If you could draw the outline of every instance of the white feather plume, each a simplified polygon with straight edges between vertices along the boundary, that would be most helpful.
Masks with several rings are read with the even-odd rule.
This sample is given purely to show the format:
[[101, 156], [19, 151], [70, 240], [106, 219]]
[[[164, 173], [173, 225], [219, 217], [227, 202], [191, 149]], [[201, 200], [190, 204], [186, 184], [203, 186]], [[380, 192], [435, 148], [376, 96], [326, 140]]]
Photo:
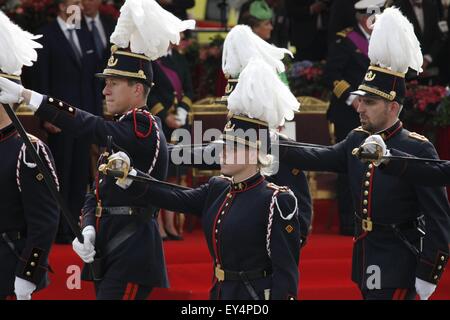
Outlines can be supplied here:
[[285, 68], [282, 60], [286, 53], [292, 57], [292, 53], [288, 50], [283, 48], [279, 48], [266, 42], [252, 31], [250, 27], [246, 25], [235, 25], [226, 36], [223, 46], [222, 65], [223, 72], [231, 77], [236, 78], [249, 62], [251, 58], [256, 57], [263, 59], [266, 63], [279, 73], [284, 72]]
[[228, 109], [234, 114], [240, 114], [251, 118], [255, 118], [268, 123], [270, 128], [276, 128], [284, 124], [285, 120], [292, 120], [294, 116], [294, 112], [299, 109], [300, 104], [296, 98], [285, 84], [280, 79], [277, 73], [263, 60], [259, 58], [252, 58], [240, 74], [238, 83], [233, 91], [228, 98]]
[[189, 29], [195, 29], [195, 20], [180, 20], [171, 13], [162, 8], [155, 0], [126, 0], [124, 4], [121, 8], [121, 13], [114, 31], [110, 38], [111, 43], [115, 44], [121, 48], [129, 48], [132, 52], [146, 55], [146, 56], [154, 60], [168, 53], [170, 43], [174, 44], [178, 44], [180, 40], [180, 32]]
[[0, 69], [5, 73], [17, 76], [21, 74], [22, 68], [24, 66], [31, 66], [37, 59], [37, 53], [35, 49], [42, 48], [42, 45], [33, 40], [39, 39], [42, 35], [35, 35], [23, 30], [15, 24], [0, 10]]
[[406, 73], [409, 67], [415, 70], [419, 73], [422, 71], [423, 57], [420, 47], [420, 44], [414, 32], [413, 26], [398, 8], [391, 7], [384, 10], [382, 14], [376, 16], [376, 20], [374, 24], [369, 45], [368, 55], [372, 64], [397, 72]]

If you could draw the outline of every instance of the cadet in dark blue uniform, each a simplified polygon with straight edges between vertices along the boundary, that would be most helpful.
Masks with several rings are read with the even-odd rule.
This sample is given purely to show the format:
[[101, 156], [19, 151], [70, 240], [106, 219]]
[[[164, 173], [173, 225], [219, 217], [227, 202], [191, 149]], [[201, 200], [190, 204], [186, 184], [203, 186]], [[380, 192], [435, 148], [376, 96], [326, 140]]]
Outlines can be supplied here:
[[[166, 52], [170, 43], [179, 41], [179, 32], [187, 28], [192, 28], [194, 23], [187, 21], [183, 22], [166, 12], [155, 1], [148, 1], [144, 11], [145, 26], [146, 30], [145, 39], [139, 29], [142, 25], [142, 14], [136, 23], [134, 10], [139, 10], [126, 0], [115, 31], [111, 37], [111, 43], [122, 43], [111, 47], [111, 56], [103, 73], [97, 76], [106, 78], [104, 91], [108, 112], [116, 115], [115, 121], [107, 121], [56, 99], [28, 90], [9, 81], [0, 82], [0, 102], [16, 102], [23, 99], [36, 114], [41, 119], [52, 123], [66, 132], [85, 137], [93, 143], [108, 147], [107, 153], [126, 150], [133, 159], [136, 168], [158, 179], [165, 180], [167, 169], [167, 148], [165, 139], [161, 129], [161, 122], [148, 111], [146, 103], [153, 78], [149, 55], [155, 59]], [[96, 257], [96, 263], [92, 269], [85, 268], [84, 278], [95, 281], [97, 299], [146, 299], [154, 287], [167, 287], [168, 283], [161, 241], [156, 220], [158, 209], [151, 206], [132, 189], [124, 190], [117, 186], [114, 179], [98, 174], [93, 191], [87, 194], [85, 204], [82, 210], [82, 223], [84, 242], [80, 243], [77, 238], [73, 242], [73, 248], [84, 262], [91, 263]], [[129, 44], [131, 48], [138, 47], [149, 56], [132, 52], [126, 48]], [[159, 30], [164, 23], [170, 23], [170, 28], [165, 28], [165, 33]], [[106, 153], [100, 157], [99, 162], [106, 160]], [[155, 19], [155, 15], [166, 19]]]
[[[300, 232], [302, 240], [302, 248], [306, 243], [307, 237], [310, 233], [313, 210], [312, 201], [306, 176], [304, 172], [294, 166], [289, 165], [279, 161], [277, 172], [272, 172], [265, 178], [269, 181], [279, 186], [287, 186], [295, 195], [298, 201]], [[181, 163], [181, 165], [185, 165], [197, 168], [201, 170], [220, 170], [219, 157], [214, 153], [215, 149], [212, 143], [207, 146], [199, 148], [190, 148], [187, 146], [172, 146], [169, 158], [179, 157], [186, 160], [190, 163]], [[207, 164], [205, 160], [206, 156], [211, 156], [214, 163]], [[196, 158], [199, 163], [196, 164]], [[202, 159], [201, 163], [198, 159]]]
[[[59, 219], [59, 214], [56, 203], [46, 185], [41, 174], [27, 151], [21, 138], [0, 103], [0, 153], [3, 154], [0, 170], [0, 191], [1, 195], [0, 200], [0, 258], [2, 262], [0, 266], [0, 301], [8, 296], [13, 297], [15, 292], [18, 299], [29, 299], [32, 292], [46, 287], [49, 283], [47, 275], [49, 266], [47, 258], [57, 230]], [[38, 139], [30, 135], [30, 139], [57, 181], [52, 156], [47, 146]]]
[[[265, 170], [271, 161], [266, 151], [270, 142], [267, 123], [244, 115], [261, 108], [261, 98], [265, 95], [259, 95], [255, 88], [274, 90], [270, 100], [271, 106], [259, 113], [262, 120], [270, 119], [272, 123], [284, 122], [287, 107], [281, 109], [280, 97], [290, 93], [274, 71], [263, 62], [258, 63], [251, 61], [242, 73], [236, 89], [230, 96], [228, 107], [240, 115], [233, 114], [225, 127], [222, 137], [224, 151], [220, 160], [222, 173], [233, 178], [221, 176], [211, 178], [208, 183], [192, 190], [182, 190], [158, 184], [140, 185], [141, 193], [151, 204], [172, 210], [195, 214], [201, 218], [203, 229], [212, 259], [215, 276], [210, 294], [211, 299], [296, 299], [298, 286], [298, 265], [301, 239], [296, 197], [288, 188], [269, 183], [260, 172]], [[255, 97], [251, 103], [246, 105], [231, 100], [247, 95]], [[138, 183], [134, 182], [130, 188], [137, 187]], [[299, 103], [292, 97], [297, 109]], [[243, 92], [246, 87], [250, 92]]]
[[[355, 90], [361, 82], [369, 65], [368, 50], [370, 34], [372, 30], [368, 26], [368, 19], [372, 12], [368, 11], [369, 6], [379, 7], [384, 4], [384, 0], [364, 0], [355, 3], [356, 17], [357, 23], [352, 27], [341, 31], [336, 34], [336, 41], [331, 45], [324, 74], [325, 80], [328, 86], [332, 91], [332, 95], [329, 108], [327, 112], [327, 117], [334, 125], [335, 136], [337, 142], [344, 140], [350, 131], [359, 126], [359, 117], [356, 111], [357, 101], [356, 96], [349, 94]], [[354, 227], [353, 216], [354, 210], [350, 193], [348, 176], [344, 174], [338, 174], [337, 189], [339, 211], [340, 229], [340, 233], [346, 235], [352, 235]]]
[[[7, 299], [30, 300], [33, 292], [47, 287], [49, 283], [48, 274], [48, 256], [57, 231], [59, 220], [59, 213], [56, 202], [45, 182], [43, 176], [34, 162], [22, 139], [5, 110], [6, 104], [12, 104], [18, 101], [8, 101], [8, 97], [0, 90], [0, 152], [2, 159], [0, 171], [0, 300]], [[11, 83], [15, 87], [20, 87], [21, 80], [20, 76], [23, 63], [31, 66], [37, 54], [35, 49], [42, 47], [32, 40], [29, 33], [23, 31], [0, 11], [0, 49], [3, 53], [0, 57], [0, 81]], [[35, 137], [28, 135], [29, 139], [37, 151], [58, 185], [52, 154], [44, 143]]]
[[[379, 166], [383, 173], [398, 176], [406, 180], [411, 183], [428, 186], [441, 186], [450, 185], [450, 161], [439, 163], [433, 163], [422, 161], [413, 161], [397, 159], [391, 159], [387, 160], [381, 160]], [[385, 143], [379, 136], [374, 135], [367, 138], [361, 147], [363, 151], [372, 153], [372, 149], [368, 147], [367, 143], [375, 143], [381, 147], [381, 155], [389, 154], [393, 156], [412, 157], [413, 155], [394, 149], [387, 151]]]
[[[142, 299], [147, 297], [153, 287], [167, 287], [168, 283], [161, 241], [156, 220], [157, 210], [135, 194], [132, 189], [124, 190], [117, 186], [114, 179], [104, 176], [100, 173], [96, 178], [94, 189], [87, 196], [82, 212], [82, 225], [85, 241], [83, 245], [74, 239], [74, 249], [85, 262], [92, 262], [94, 255], [103, 261], [102, 280], [96, 282], [97, 299]], [[115, 121], [108, 121], [50, 97], [41, 97], [35, 92], [31, 93], [31, 107], [34, 105], [33, 99], [38, 98], [36, 115], [42, 119], [51, 122], [69, 133], [86, 136], [92, 143], [107, 146], [108, 137], [112, 137], [111, 152], [125, 149], [133, 159], [134, 166], [158, 179], [165, 180], [167, 170], [167, 148], [160, 121], [149, 112], [145, 105], [152, 79], [152, 72], [149, 58], [113, 46], [108, 66], [101, 76], [106, 78], [105, 94], [109, 113], [117, 115]], [[85, 278], [92, 281], [92, 275], [84, 271]], [[29, 91], [25, 90], [24, 95], [30, 95]], [[106, 157], [100, 157], [99, 162], [103, 161]], [[118, 76], [126, 72], [127, 76]], [[26, 97], [27, 103], [30, 98]]]
[[[354, 94], [361, 95], [357, 111], [360, 115], [362, 127], [355, 129], [342, 142], [330, 147], [306, 149], [285, 149], [281, 159], [299, 166], [306, 170], [331, 171], [348, 173], [356, 217], [356, 230], [353, 257], [352, 280], [357, 283], [365, 299], [414, 299], [417, 292], [422, 299], [426, 299], [433, 293], [447, 263], [449, 254], [450, 209], [444, 188], [427, 188], [411, 184], [402, 179], [385, 174], [372, 164], [364, 164], [351, 154], [353, 149], [359, 147], [370, 134], [376, 132], [381, 135], [389, 148], [401, 149], [411, 154], [429, 158], [437, 158], [437, 154], [432, 144], [422, 137], [404, 129], [398, 118], [405, 92], [404, 75], [408, 66], [420, 71], [421, 61], [402, 61], [402, 67], [391, 64], [391, 70], [374, 65], [370, 66], [363, 82]], [[406, 36], [401, 34], [408, 22], [397, 9], [389, 8], [377, 18], [371, 40], [378, 45], [392, 41], [391, 36], [401, 39]], [[377, 30], [393, 30], [391, 35], [377, 34]], [[387, 65], [385, 57], [378, 55], [378, 62]], [[385, 55], [391, 53], [380, 51]]]

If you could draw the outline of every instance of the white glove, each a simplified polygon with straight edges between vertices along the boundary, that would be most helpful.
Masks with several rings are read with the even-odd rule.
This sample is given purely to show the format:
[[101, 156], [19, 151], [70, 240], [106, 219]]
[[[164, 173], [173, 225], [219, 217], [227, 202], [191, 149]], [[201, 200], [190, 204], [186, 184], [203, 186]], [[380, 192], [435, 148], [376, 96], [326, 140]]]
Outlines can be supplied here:
[[0, 77], [0, 103], [5, 104], [11, 104], [20, 103], [23, 101], [23, 97], [21, 96], [24, 89], [24, 87], [12, 81], [2, 77]]
[[436, 285], [420, 279], [416, 277], [415, 284], [415, 289], [421, 300], [428, 300], [429, 298], [434, 292], [437, 286]]
[[[114, 153], [110, 156], [108, 157], [108, 161], [113, 161], [113, 165], [112, 169], [115, 170], [122, 171], [124, 166], [128, 168], [130, 168], [130, 163], [131, 163], [130, 159], [126, 153], [121, 151]], [[126, 189], [131, 185], [133, 181], [131, 179], [125, 178], [127, 179], [117, 179], [116, 184], [117, 185], [123, 189]], [[137, 174], [136, 170], [133, 169], [127, 174], [130, 175], [136, 176]]]
[[[133, 182], [133, 180], [128, 178], [124, 179], [119, 179], [116, 181], [116, 185], [123, 189], [127, 189]], [[128, 176], [137, 176], [137, 171], [134, 169], [132, 169], [128, 174]]]
[[185, 126], [188, 113], [185, 109], [181, 107], [177, 107], [177, 108], [176, 118], [182, 127], [184, 124]]
[[[361, 147], [361, 150], [366, 153], [377, 154], [381, 156], [389, 156], [390, 154], [389, 149], [388, 151], [384, 141], [380, 135], [371, 135], [365, 140]], [[389, 160], [378, 159], [380, 160], [374, 161], [375, 166], [379, 166], [380, 164], [388, 161]]]
[[95, 243], [96, 232], [93, 226], [87, 226], [83, 229], [82, 234], [84, 238], [84, 242], [80, 243], [76, 237], [72, 243], [73, 249], [80, 257], [85, 263], [89, 263], [93, 262], [95, 254], [96, 254], [94, 245]]
[[24, 279], [17, 277], [15, 279], [14, 285], [14, 289], [17, 300], [31, 300], [31, 295], [34, 291], [36, 289], [36, 285], [33, 283]]

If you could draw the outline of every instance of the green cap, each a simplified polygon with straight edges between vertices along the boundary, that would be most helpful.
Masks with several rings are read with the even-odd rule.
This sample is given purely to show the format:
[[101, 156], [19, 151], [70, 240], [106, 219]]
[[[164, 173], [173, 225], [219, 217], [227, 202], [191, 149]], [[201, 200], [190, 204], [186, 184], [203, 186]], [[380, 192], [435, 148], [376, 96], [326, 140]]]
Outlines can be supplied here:
[[271, 19], [273, 15], [273, 11], [272, 10], [268, 5], [265, 0], [257, 0], [252, 3], [251, 4], [249, 10], [250, 15], [260, 20], [267, 20]]

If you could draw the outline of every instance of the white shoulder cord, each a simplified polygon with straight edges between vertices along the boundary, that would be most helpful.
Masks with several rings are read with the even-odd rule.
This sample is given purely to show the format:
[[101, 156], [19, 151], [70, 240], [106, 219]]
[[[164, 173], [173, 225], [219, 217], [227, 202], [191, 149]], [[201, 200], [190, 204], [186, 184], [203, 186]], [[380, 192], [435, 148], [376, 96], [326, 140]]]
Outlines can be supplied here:
[[293, 211], [286, 217], [283, 216], [282, 211], [279, 207], [277, 199], [277, 197], [280, 192], [279, 190], [275, 190], [273, 193], [269, 209], [269, 214], [267, 230], [266, 241], [266, 248], [269, 258], [271, 257], [270, 243], [274, 212], [275, 204], [276, 206], [282, 219], [286, 220], [290, 220], [297, 212], [298, 214], [298, 201], [293, 192], [290, 190], [286, 191], [295, 199], [295, 207]]
[[295, 195], [291, 190], [286, 191], [294, 198], [295, 202], [295, 207], [293, 211], [286, 217], [284, 217], [281, 209], [280, 208], [278, 202], [276, 197], [275, 199], [275, 203], [282, 219], [286, 220], [290, 220], [297, 212], [298, 208], [298, 201]]

